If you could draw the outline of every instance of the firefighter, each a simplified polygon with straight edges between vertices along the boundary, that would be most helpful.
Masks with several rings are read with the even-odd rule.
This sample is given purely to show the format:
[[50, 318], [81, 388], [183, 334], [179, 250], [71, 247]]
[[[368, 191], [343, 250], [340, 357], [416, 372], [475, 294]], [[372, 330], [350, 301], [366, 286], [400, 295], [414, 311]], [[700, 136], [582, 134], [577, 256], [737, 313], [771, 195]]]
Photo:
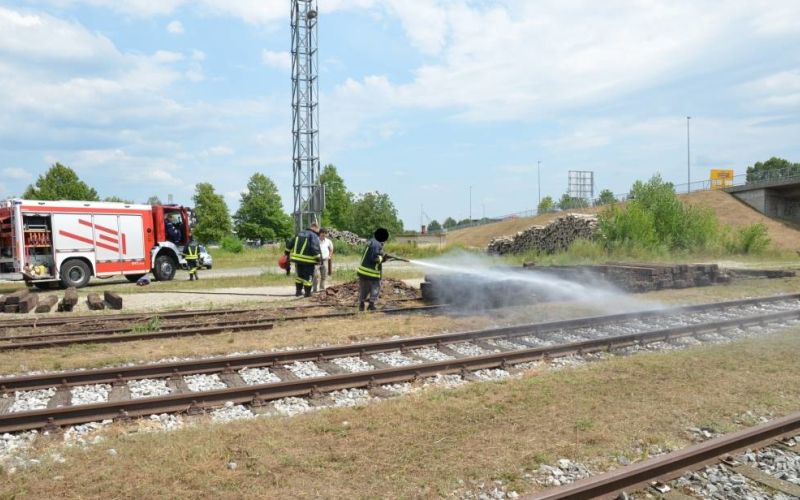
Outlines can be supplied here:
[[166, 218], [165, 227], [167, 240], [171, 242], [176, 245], [181, 245], [183, 237], [181, 228], [179, 227], [180, 223], [180, 218], [178, 214], [169, 214]]
[[289, 256], [290, 262], [294, 264], [296, 274], [295, 279], [296, 291], [295, 296], [299, 297], [304, 294], [306, 298], [311, 296], [312, 280], [315, 266], [319, 264], [321, 256], [320, 254], [319, 227], [316, 223], [312, 223], [308, 229], [300, 231], [296, 236], [287, 241], [287, 246], [284, 253]]
[[376, 309], [375, 304], [378, 299], [380, 291], [382, 272], [382, 264], [388, 257], [383, 251], [383, 244], [388, 240], [389, 234], [388, 230], [384, 228], [379, 228], [375, 230], [373, 237], [368, 241], [359, 266], [357, 270], [357, 274], [359, 278], [359, 311], [365, 311], [365, 300], [369, 303], [368, 310], [373, 311]]
[[199, 260], [199, 244], [192, 238], [184, 248], [182, 254], [187, 262], [189, 274], [189, 281], [199, 280], [198, 272]]

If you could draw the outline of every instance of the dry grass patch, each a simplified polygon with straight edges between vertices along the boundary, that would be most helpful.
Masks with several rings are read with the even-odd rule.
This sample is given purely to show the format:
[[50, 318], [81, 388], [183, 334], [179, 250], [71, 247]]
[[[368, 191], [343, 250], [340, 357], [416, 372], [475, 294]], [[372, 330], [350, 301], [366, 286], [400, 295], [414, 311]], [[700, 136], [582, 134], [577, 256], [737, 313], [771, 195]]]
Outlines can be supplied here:
[[[706, 424], [723, 431], [735, 429], [737, 416], [747, 411], [780, 415], [797, 410], [800, 400], [800, 372], [795, 368], [800, 351], [799, 329], [782, 334], [725, 345], [615, 359], [573, 370], [546, 373], [498, 383], [477, 383], [453, 390], [433, 390], [364, 407], [329, 410], [293, 418], [269, 418], [223, 425], [205, 425], [168, 434], [122, 435], [90, 449], [68, 451], [66, 464], [47, 464], [9, 476], [0, 489], [5, 494], [35, 498], [60, 497], [111, 498], [212, 497], [216, 498], [319, 497], [439, 497], [459, 489], [458, 480], [487, 481], [502, 478], [520, 491], [531, 488], [520, 478], [523, 471], [536, 469], [539, 463], [567, 456], [603, 468], [621, 454], [633, 457], [635, 448], [652, 443], [675, 447], [687, 444], [686, 426]], [[225, 467], [231, 460], [239, 465], [234, 472]], [[107, 449], [114, 448], [118, 454], [110, 458]]]

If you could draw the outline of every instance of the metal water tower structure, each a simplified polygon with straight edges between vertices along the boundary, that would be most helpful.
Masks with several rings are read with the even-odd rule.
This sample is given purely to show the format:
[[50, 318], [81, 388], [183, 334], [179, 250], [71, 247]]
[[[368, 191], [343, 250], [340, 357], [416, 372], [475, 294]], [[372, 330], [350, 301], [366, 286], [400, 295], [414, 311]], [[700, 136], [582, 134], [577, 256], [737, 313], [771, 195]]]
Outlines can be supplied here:
[[325, 202], [324, 191], [320, 184], [318, 84], [318, 36], [317, 31], [318, 11], [317, 0], [291, 0], [292, 76], [292, 111], [294, 207], [293, 216], [296, 230], [300, 230], [315, 222], [319, 222]]

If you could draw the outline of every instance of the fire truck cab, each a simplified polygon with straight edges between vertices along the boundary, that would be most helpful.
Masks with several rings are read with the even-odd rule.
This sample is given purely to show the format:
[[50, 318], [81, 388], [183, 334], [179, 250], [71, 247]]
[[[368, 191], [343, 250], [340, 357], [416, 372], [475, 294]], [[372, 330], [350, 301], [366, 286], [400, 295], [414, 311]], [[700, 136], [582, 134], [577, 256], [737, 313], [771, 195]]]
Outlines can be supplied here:
[[[87, 285], [92, 276], [103, 278], [123, 275], [130, 281], [135, 281], [151, 271], [156, 280], [172, 280], [179, 266], [186, 266], [180, 251], [190, 238], [190, 225], [189, 210], [177, 205], [161, 205], [157, 206], [104, 202], [62, 201], [44, 201], [12, 199], [0, 202], [0, 279], [23, 280], [42, 289], [59, 285], [79, 288]], [[168, 216], [174, 218], [180, 237], [170, 241], [167, 236], [166, 225]]]

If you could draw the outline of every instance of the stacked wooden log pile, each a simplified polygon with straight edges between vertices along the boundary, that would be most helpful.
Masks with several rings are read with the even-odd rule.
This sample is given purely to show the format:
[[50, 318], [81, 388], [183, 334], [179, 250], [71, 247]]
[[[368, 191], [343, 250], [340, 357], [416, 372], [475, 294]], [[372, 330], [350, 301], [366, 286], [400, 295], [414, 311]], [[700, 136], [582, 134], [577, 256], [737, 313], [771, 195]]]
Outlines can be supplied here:
[[568, 214], [554, 220], [545, 226], [537, 225], [518, 233], [512, 237], [507, 236], [496, 238], [489, 242], [487, 253], [499, 255], [522, 253], [533, 251], [541, 253], [550, 254], [568, 249], [573, 242], [578, 239], [591, 239], [595, 234], [597, 227], [597, 219], [596, 215], [578, 214]]
[[607, 282], [625, 291], [632, 292], [643, 292], [662, 289], [678, 289], [699, 286], [708, 286], [713, 284], [726, 283], [730, 281], [730, 276], [716, 264], [682, 265], [622, 264], [616, 264], [577, 266], [545, 266], [541, 267], [530, 264], [523, 264], [525, 269], [557, 276], [569, 280], [585, 282], [588, 278], [593, 278]]
[[334, 229], [328, 229], [328, 236], [335, 240], [342, 241], [349, 244], [354, 245], [362, 245], [366, 244], [366, 240], [360, 237], [354, 233], [347, 231], [341, 231]]

